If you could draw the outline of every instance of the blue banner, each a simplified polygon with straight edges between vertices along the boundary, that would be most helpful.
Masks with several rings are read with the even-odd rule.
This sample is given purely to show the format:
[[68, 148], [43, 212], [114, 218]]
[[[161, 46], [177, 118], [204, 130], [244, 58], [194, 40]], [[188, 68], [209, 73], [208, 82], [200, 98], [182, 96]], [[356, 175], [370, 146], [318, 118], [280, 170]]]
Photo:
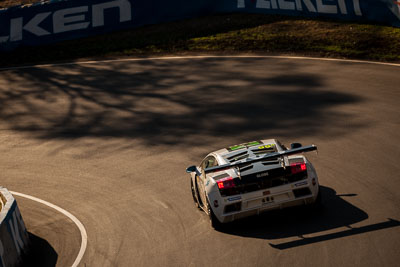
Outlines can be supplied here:
[[290, 15], [309, 17], [323, 17], [351, 21], [376, 22], [397, 27], [400, 27], [400, 0], [233, 0], [219, 0], [217, 10], [227, 12], [237, 12]]
[[324, 17], [354, 21], [370, 21], [383, 23], [400, 28], [400, 0], [266, 0], [145, 0], [73, 0], [63, 1], [57, 0], [46, 3], [25, 7], [16, 7], [0, 10], [0, 50], [10, 50], [19, 46], [47, 44], [101, 34], [117, 30], [130, 28], [217, 13], [237, 12], [292, 15], [310, 17]]

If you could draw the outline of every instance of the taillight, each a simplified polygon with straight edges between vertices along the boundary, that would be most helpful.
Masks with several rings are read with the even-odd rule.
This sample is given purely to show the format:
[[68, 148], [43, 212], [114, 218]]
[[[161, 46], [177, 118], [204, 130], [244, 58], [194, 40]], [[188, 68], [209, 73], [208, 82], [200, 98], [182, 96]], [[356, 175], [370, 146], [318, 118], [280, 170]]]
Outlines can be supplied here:
[[306, 164], [304, 163], [294, 163], [290, 164], [292, 174], [294, 174], [302, 172], [307, 170]]
[[232, 177], [226, 177], [228, 178], [224, 178], [217, 181], [218, 188], [220, 189], [224, 189], [231, 188], [235, 187], [235, 185], [234, 181]]

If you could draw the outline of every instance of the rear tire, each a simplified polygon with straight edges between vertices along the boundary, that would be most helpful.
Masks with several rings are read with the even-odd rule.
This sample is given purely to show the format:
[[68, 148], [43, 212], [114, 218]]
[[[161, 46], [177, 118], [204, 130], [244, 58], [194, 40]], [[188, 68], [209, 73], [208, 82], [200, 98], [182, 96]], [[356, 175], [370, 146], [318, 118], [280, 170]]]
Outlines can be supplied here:
[[199, 209], [201, 209], [199, 204], [198, 201], [196, 194], [195, 188], [194, 187], [192, 178], [190, 179], [191, 181], [191, 190], [193, 199], [195, 206]]
[[209, 218], [210, 224], [215, 230], [221, 230], [223, 224], [218, 220], [213, 211], [208, 200], [207, 201], [207, 210]]

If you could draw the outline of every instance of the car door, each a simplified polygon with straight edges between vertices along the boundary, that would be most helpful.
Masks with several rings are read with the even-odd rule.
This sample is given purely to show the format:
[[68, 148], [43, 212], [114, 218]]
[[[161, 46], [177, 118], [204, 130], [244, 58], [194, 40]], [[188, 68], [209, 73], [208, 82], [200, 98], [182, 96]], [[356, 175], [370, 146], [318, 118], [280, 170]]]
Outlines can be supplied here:
[[205, 188], [205, 184], [206, 184], [209, 178], [209, 174], [206, 175], [204, 170], [211, 167], [216, 166], [218, 166], [218, 163], [215, 157], [211, 155], [212, 156], [207, 156], [202, 162], [200, 166], [201, 170], [201, 175], [196, 179], [198, 184], [198, 190], [200, 198], [202, 203], [205, 204], [207, 200]]

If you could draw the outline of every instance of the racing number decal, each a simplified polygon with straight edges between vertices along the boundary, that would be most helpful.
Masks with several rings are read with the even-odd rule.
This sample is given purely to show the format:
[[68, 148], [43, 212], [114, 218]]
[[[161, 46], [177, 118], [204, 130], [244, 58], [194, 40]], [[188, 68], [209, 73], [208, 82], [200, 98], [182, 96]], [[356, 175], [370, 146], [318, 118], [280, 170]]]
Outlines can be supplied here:
[[259, 146], [258, 149], [270, 149], [274, 147], [276, 145], [274, 144], [266, 144], [268, 145]]
[[261, 141], [252, 141], [254, 142], [250, 142], [241, 144], [228, 147], [227, 150], [231, 152], [232, 151], [238, 150], [240, 149], [249, 147], [258, 145], [262, 144]]

